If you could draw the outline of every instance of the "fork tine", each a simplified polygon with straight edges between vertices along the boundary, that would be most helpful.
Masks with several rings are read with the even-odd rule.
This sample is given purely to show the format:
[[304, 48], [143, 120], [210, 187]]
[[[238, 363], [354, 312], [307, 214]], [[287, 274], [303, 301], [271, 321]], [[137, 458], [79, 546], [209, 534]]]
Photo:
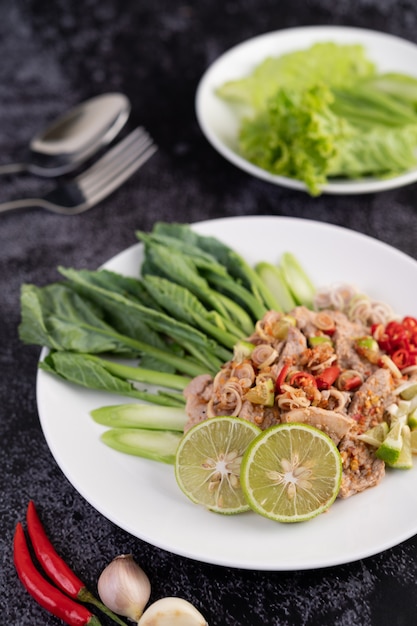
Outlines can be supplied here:
[[109, 181], [118, 176], [120, 171], [129, 166], [132, 160], [142, 154], [153, 143], [151, 139], [148, 135], [144, 136], [136, 135], [132, 137], [129, 135], [126, 139], [121, 151], [120, 149], [108, 159], [98, 167], [95, 167], [93, 172], [86, 175], [79, 181], [79, 185], [83, 192], [87, 195], [94, 193], [97, 188], [107, 184]]
[[86, 197], [86, 201], [90, 206], [96, 204], [102, 199], [108, 196], [126, 180], [148, 160], [157, 150], [157, 146], [152, 144], [134, 154], [127, 160], [120, 161], [117, 168], [114, 169], [111, 176], [107, 176], [101, 183], [90, 188], [88, 192], [84, 192]]
[[125, 150], [126, 146], [142, 137], [146, 137], [150, 138], [147, 132], [141, 126], [135, 129], [107, 152], [102, 157], [86, 170], [79, 174], [74, 180], [75, 184], [81, 185], [85, 179], [92, 177], [97, 171], [100, 172], [102, 168], [109, 163], [122, 152]]

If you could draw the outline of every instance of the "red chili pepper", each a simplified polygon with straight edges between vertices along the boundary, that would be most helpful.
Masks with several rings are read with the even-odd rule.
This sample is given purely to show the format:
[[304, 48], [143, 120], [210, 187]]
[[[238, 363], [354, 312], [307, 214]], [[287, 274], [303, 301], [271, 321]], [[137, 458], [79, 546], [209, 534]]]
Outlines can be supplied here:
[[355, 375], [350, 378], [347, 379], [343, 384], [343, 391], [350, 391], [357, 388], [362, 385], [362, 380], [360, 376], [356, 375]]
[[392, 321], [386, 325], [385, 332], [387, 334], [391, 341], [395, 341], [406, 338], [407, 336], [406, 330], [400, 322]]
[[379, 323], [375, 323], [371, 325], [371, 334], [374, 338], [378, 340], [380, 334], [381, 336], [382, 332], [383, 334], [384, 328], [383, 324]]
[[79, 592], [86, 588], [84, 584], [75, 574], [57, 553], [46, 534], [38, 515], [33, 501], [30, 500], [27, 511], [27, 526], [29, 535], [37, 558], [47, 574], [58, 587], [72, 598], [79, 599]]
[[97, 607], [114, 621], [122, 626], [126, 626], [125, 622], [123, 621], [94, 596], [59, 555], [50, 541], [39, 518], [34, 502], [30, 500], [27, 511], [27, 525], [29, 534], [35, 554], [45, 571], [54, 583], [63, 591], [72, 598], [95, 605]]
[[381, 337], [377, 339], [378, 344], [381, 350], [386, 351], [384, 352], [390, 353], [391, 351], [391, 342], [388, 336], [385, 333], [381, 335]]
[[307, 372], [302, 371], [298, 371], [291, 375], [289, 382], [291, 386], [296, 386], [301, 388], [304, 387], [309, 387], [313, 386], [315, 389], [317, 386], [317, 382], [315, 377], [311, 374]]
[[399, 349], [398, 349], [392, 353], [391, 358], [394, 363], [400, 370], [406, 367], [410, 364], [410, 356], [409, 351], [403, 348]]
[[402, 324], [404, 328], [410, 331], [417, 331], [417, 319], [413, 317], [409, 316], [407, 316], [403, 318]]
[[317, 386], [319, 390], [325, 390], [330, 388], [339, 376], [341, 372], [340, 368], [337, 366], [330, 366], [324, 370], [321, 374], [316, 377]]
[[413, 347], [417, 348], [417, 331], [413, 331], [410, 337], [410, 343]]
[[275, 389], [276, 393], [280, 393], [282, 392], [282, 388], [281, 387], [285, 380], [289, 369], [289, 365], [285, 364], [281, 369], [277, 377], [275, 385]]
[[99, 620], [85, 607], [79, 604], [64, 594], [43, 577], [39, 572], [32, 561], [21, 522], [19, 522], [16, 527], [13, 546], [14, 562], [19, 578], [26, 589], [33, 598], [44, 608], [70, 626], [100, 626]]

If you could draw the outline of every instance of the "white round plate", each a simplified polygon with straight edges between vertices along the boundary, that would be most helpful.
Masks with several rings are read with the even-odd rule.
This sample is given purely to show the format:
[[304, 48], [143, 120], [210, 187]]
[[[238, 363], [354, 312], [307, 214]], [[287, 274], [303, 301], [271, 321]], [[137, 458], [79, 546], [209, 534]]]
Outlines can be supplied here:
[[[199, 84], [196, 95], [196, 113], [199, 124], [206, 137], [216, 150], [235, 165], [250, 174], [275, 184], [295, 189], [306, 190], [306, 186], [300, 181], [286, 177], [274, 175], [267, 171], [254, 165], [240, 156], [238, 146], [239, 118], [231, 105], [216, 96], [215, 90], [227, 81], [241, 78], [251, 73], [256, 66], [269, 56], [279, 56], [285, 53], [308, 48], [314, 43], [322, 41], [331, 41], [340, 44], [362, 44], [365, 48], [368, 56], [376, 65], [380, 72], [400, 72], [417, 77], [417, 46], [410, 42], [388, 34], [364, 29], [334, 26], [313, 26], [281, 30], [261, 35], [237, 45], [217, 59], [204, 74]], [[367, 178], [356, 181], [352, 180], [336, 179], [321, 187], [323, 193], [338, 194], [356, 194], [377, 192], [410, 184], [417, 180], [417, 167], [396, 177], [384, 179]]]
[[[42, 428], [51, 451], [66, 477], [88, 502], [112, 522], [142, 540], [171, 552], [204, 562], [256, 570], [296, 570], [326, 567], [352, 561], [375, 554], [395, 545], [417, 533], [417, 464], [413, 470], [388, 472], [380, 486], [343, 501], [336, 501], [327, 513], [305, 523], [284, 525], [266, 519], [252, 512], [234, 516], [224, 516], [209, 512], [188, 500], [176, 485], [173, 467], [156, 462], [128, 456], [108, 448], [98, 439], [103, 428], [91, 419], [89, 412], [96, 407], [130, 401], [126, 398], [86, 390], [61, 381], [40, 370], [37, 379], [37, 399]], [[385, 244], [346, 229], [313, 221], [281, 217], [240, 217], [203, 222], [193, 226], [197, 232], [217, 237], [240, 253], [252, 264], [260, 260], [277, 262], [284, 250], [295, 253], [318, 287], [340, 281], [354, 283], [371, 296], [389, 302], [398, 313], [415, 315], [417, 311], [417, 295], [410, 286], [417, 284], [417, 262]], [[142, 244], [137, 244], [110, 260], [105, 267], [132, 276], [138, 276], [142, 259]]]

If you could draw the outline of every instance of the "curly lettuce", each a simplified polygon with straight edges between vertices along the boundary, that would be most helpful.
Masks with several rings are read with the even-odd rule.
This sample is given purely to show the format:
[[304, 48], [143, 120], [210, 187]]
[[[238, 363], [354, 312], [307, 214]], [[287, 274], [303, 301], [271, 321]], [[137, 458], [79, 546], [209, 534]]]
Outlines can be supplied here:
[[311, 195], [318, 195], [331, 177], [357, 179], [365, 176], [390, 177], [409, 170], [417, 164], [417, 79], [399, 74], [377, 74], [374, 65], [367, 60], [362, 46], [340, 46], [330, 43], [317, 44], [308, 50], [296, 52], [274, 59], [266, 59], [249, 77], [227, 83], [218, 90], [218, 94], [229, 101], [244, 104], [249, 112], [241, 121], [239, 147], [243, 157], [271, 173], [303, 181]]

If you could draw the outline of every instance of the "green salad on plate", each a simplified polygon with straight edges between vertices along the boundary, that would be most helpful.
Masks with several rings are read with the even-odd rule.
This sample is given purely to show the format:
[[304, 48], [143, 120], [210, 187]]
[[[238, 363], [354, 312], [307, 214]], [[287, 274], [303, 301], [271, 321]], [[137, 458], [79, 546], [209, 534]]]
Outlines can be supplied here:
[[401, 73], [380, 73], [374, 63], [369, 59], [363, 46], [358, 44], [342, 45], [331, 42], [319, 42], [306, 49], [267, 58], [247, 76], [224, 83], [216, 91], [219, 97], [245, 111], [240, 123], [239, 148], [242, 156], [257, 166], [274, 174], [300, 180], [305, 183], [310, 194], [317, 195], [330, 178], [358, 179], [369, 176], [380, 178], [393, 177], [417, 166], [417, 78]]

